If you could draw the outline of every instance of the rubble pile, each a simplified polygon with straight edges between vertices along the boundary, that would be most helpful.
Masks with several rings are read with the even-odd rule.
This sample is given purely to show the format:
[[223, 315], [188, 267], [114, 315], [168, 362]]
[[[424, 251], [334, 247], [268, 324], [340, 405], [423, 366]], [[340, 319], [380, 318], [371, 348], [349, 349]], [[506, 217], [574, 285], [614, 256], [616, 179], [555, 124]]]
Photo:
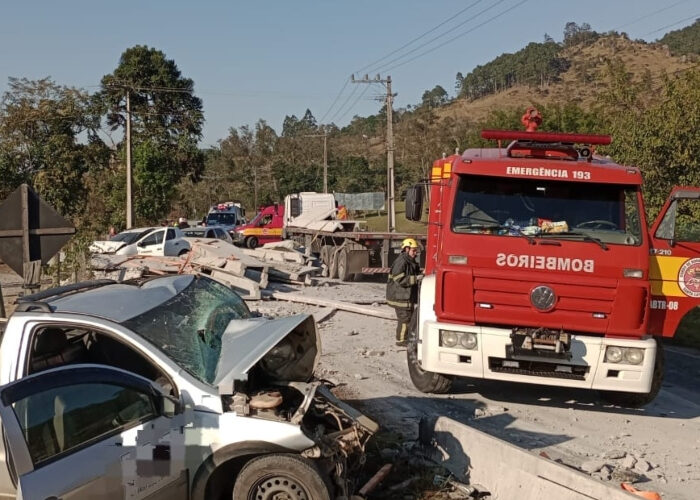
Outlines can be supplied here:
[[170, 257], [143, 255], [126, 256], [111, 254], [94, 254], [91, 259], [91, 268], [96, 278], [109, 278], [119, 281], [156, 275], [173, 274], [205, 274], [234, 288], [244, 299], [253, 300], [262, 299], [262, 292], [272, 282], [291, 284], [316, 285], [314, 277], [321, 274], [322, 268], [317, 264], [315, 259], [303, 253], [290, 241], [266, 244], [257, 249], [242, 249], [221, 240], [198, 238], [189, 238], [190, 252], [181, 257]]

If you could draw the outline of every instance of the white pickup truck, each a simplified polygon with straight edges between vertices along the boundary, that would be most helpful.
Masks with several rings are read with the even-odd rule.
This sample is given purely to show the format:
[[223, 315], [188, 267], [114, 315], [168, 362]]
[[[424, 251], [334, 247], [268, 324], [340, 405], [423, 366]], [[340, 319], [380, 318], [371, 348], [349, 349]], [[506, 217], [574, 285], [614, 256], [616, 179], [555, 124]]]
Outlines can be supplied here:
[[96, 241], [91, 244], [89, 250], [93, 253], [110, 253], [127, 256], [138, 255], [169, 256], [181, 256], [190, 250], [189, 242], [184, 239], [185, 235], [179, 228], [169, 227], [162, 227], [158, 228], [145, 228], [131, 229], [118, 234], [110, 240]]
[[364, 446], [378, 425], [332, 395], [329, 388], [312, 376], [321, 351], [314, 318], [300, 315], [274, 320], [252, 317], [245, 303], [232, 290], [204, 276], [180, 275], [128, 283], [100, 280], [52, 289], [23, 298], [5, 326], [0, 347], [0, 413], [5, 438], [0, 445], [0, 498], [47, 499], [101, 498], [196, 499], [303, 499], [324, 500], [351, 495], [347, 473], [361, 461]]

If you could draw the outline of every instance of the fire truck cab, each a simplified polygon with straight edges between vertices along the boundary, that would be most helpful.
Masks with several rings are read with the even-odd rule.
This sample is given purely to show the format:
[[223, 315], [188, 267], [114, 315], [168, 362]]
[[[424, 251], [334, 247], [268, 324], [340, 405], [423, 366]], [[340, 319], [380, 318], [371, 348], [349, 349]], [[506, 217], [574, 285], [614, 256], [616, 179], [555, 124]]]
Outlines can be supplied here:
[[[430, 210], [426, 251], [426, 274], [421, 287], [416, 331], [408, 349], [408, 369], [414, 385], [423, 392], [448, 392], [453, 378], [459, 376], [600, 390], [612, 402], [633, 406], [645, 404], [657, 395], [663, 375], [663, 351], [655, 336], [673, 336], [682, 317], [700, 303], [700, 229], [696, 215], [700, 212], [700, 188], [676, 188], [649, 231], [642, 196], [642, 177], [639, 168], [620, 165], [595, 153], [596, 146], [610, 144], [610, 136], [493, 130], [481, 132], [484, 139], [499, 140], [498, 148], [470, 149], [434, 162], [429, 185]], [[416, 186], [407, 195], [407, 218], [420, 220], [423, 186]]]

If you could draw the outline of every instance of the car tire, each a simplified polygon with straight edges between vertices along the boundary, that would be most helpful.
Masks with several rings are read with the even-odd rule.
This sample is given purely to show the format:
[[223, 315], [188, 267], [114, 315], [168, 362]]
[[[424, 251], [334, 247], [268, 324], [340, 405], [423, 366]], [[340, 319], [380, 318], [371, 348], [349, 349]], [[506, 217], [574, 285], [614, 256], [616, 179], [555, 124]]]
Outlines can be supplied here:
[[248, 500], [282, 498], [288, 498], [298, 500], [330, 500], [329, 482], [319, 470], [314, 463], [297, 455], [289, 454], [269, 454], [252, 459], [242, 469], [238, 475], [234, 484], [232, 498], [238, 500]]
[[257, 248], [259, 243], [257, 237], [251, 236], [246, 239], [246, 244], [247, 248], [252, 249], [253, 249]]
[[417, 333], [414, 331], [410, 331], [407, 346], [407, 362], [409, 375], [414, 386], [420, 391], [424, 393], [444, 394], [450, 390], [453, 381], [452, 377], [447, 376], [436, 373], [423, 370], [417, 358]]
[[600, 391], [600, 395], [602, 399], [615, 405], [631, 408], [639, 408], [648, 404], [656, 398], [661, 388], [665, 370], [665, 357], [662, 344], [656, 339], [657, 347], [651, 389], [648, 393], [636, 393], [617, 391]]
[[190, 251], [186, 249], [182, 249], [178, 254], [178, 257], [181, 257], [185, 255]]

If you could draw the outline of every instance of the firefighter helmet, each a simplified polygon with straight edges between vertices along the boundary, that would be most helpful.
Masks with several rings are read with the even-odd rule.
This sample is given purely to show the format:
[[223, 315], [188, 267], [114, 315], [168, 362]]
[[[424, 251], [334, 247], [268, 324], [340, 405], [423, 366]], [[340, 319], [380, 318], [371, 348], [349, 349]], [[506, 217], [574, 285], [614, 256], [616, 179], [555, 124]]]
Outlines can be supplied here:
[[402, 249], [407, 247], [412, 248], [418, 249], [419, 248], [418, 244], [415, 239], [411, 238], [407, 238], [402, 241]]

